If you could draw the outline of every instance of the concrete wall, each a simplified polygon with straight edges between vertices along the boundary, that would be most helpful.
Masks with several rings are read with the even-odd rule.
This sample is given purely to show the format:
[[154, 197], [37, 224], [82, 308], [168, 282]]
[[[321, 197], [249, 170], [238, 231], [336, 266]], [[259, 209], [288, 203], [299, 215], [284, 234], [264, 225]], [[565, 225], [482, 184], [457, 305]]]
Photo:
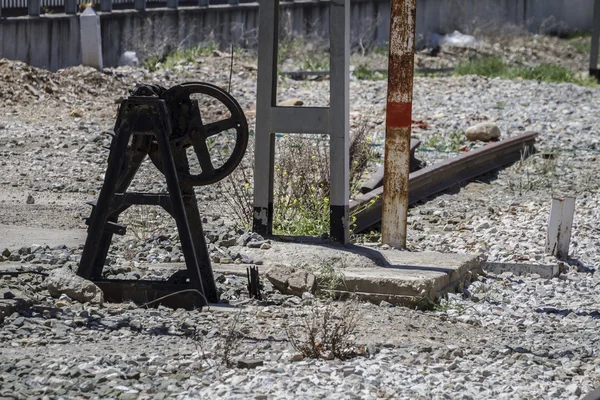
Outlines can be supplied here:
[[[257, 36], [258, 3], [251, 3], [233, 7], [226, 5], [207, 8], [153, 9], [143, 12], [131, 10], [100, 13], [105, 66], [117, 66], [120, 55], [127, 50], [135, 50], [140, 58], [161, 54], [177, 46], [189, 46], [209, 40], [215, 40], [224, 44], [233, 42], [250, 47], [255, 45]], [[418, 0], [417, 21], [417, 33], [424, 34], [429, 32], [448, 33], [457, 30], [466, 33], [478, 33], [492, 30], [501, 31], [507, 23], [523, 27], [533, 32], [591, 31], [593, 0]], [[14, 59], [52, 70], [80, 64], [81, 58], [78, 16], [50, 15], [39, 17], [0, 18], [0, 58]], [[282, 2], [280, 17], [282, 35], [327, 38], [328, 26], [328, 1], [310, 1]], [[389, 36], [389, 0], [353, 0], [351, 12], [351, 37], [354, 44], [385, 43]]]

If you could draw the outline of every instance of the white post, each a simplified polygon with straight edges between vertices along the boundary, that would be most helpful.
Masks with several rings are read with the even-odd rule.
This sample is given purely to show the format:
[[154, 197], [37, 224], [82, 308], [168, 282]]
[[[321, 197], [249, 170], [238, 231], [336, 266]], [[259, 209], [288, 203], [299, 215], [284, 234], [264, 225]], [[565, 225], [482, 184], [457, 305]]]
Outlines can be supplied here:
[[257, 93], [255, 140], [254, 198], [253, 230], [262, 235], [272, 235], [273, 204], [274, 158], [275, 137], [271, 128], [271, 109], [276, 103], [277, 77], [277, 58], [279, 15], [279, 0], [262, 0], [259, 9]]
[[87, 7], [80, 17], [81, 48], [82, 54], [82, 65], [93, 67], [101, 71], [103, 69], [102, 50], [100, 24], [100, 18], [95, 12], [92, 7]]
[[575, 197], [567, 196], [554, 196], [552, 202], [546, 241], [546, 253], [554, 255], [559, 259], [564, 259], [568, 257], [570, 240], [575, 207]]

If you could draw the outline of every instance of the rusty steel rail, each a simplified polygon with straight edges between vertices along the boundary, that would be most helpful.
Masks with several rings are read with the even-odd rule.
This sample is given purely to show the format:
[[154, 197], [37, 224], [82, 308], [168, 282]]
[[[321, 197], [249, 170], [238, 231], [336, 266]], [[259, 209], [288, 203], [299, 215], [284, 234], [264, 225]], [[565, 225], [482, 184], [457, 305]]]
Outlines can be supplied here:
[[[384, 175], [384, 166], [382, 165], [371, 177], [368, 181], [363, 184], [360, 189], [361, 193], [367, 193], [383, 185]], [[421, 161], [415, 158], [415, 150], [420, 146], [421, 141], [417, 139], [411, 138], [410, 143], [410, 172], [414, 172], [421, 168]]]
[[[454, 185], [508, 165], [533, 152], [533, 146], [538, 132], [527, 132], [520, 135], [496, 142], [425, 168], [410, 174], [409, 181], [409, 204], [413, 204], [418, 201], [444, 190]], [[372, 227], [381, 221], [382, 213], [382, 199], [383, 187], [371, 191], [350, 202], [350, 212], [362, 209], [355, 214], [356, 218], [354, 231], [358, 233]], [[366, 205], [374, 200], [370, 207]]]

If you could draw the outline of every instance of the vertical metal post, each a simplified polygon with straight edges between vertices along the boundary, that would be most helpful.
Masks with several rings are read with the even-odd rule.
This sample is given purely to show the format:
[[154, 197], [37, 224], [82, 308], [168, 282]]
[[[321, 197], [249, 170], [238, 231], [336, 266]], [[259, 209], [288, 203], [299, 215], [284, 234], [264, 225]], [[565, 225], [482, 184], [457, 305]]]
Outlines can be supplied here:
[[600, 70], [598, 66], [598, 55], [600, 43], [600, 0], [595, 0], [594, 4], [593, 19], [593, 30], [591, 43], [590, 62], [590, 66], [589, 71], [590, 75], [596, 77], [600, 82]]
[[389, 53], [387, 108], [386, 113], [386, 127], [383, 200], [382, 219], [382, 242], [394, 247], [406, 247], [410, 145], [412, 105], [414, 55], [416, 12], [416, 0], [391, 0], [391, 11]]
[[575, 197], [567, 196], [553, 197], [547, 234], [546, 243], [546, 252], [555, 256], [560, 259], [564, 259], [568, 257], [569, 247], [573, 220], [575, 208]]
[[112, 0], [100, 0], [100, 11], [103, 12], [112, 12]]
[[270, 118], [271, 108], [276, 105], [277, 78], [277, 59], [279, 16], [279, 0], [261, 0], [259, 11], [257, 101], [255, 149], [254, 192], [253, 230], [262, 235], [272, 235], [273, 207], [274, 155], [275, 137], [271, 130]]
[[27, 1], [28, 9], [28, 16], [36, 17], [40, 16], [41, 4], [41, 0], [29, 0]]
[[331, 68], [329, 125], [330, 133], [330, 191], [331, 195], [330, 202], [330, 234], [337, 242], [347, 244], [349, 235], [349, 220], [348, 216], [349, 210], [349, 66], [350, 0], [331, 0], [329, 17], [330, 41], [330, 70]]
[[167, 8], [172, 9], [178, 9], [179, 4], [179, 0], [167, 0]]
[[137, 11], [145, 11], [146, 9], [146, 0], [134, 0], [134, 9]]
[[77, 13], [77, 0], [65, 0], [64, 2], [65, 10], [65, 14], [70, 14], [72, 15]]

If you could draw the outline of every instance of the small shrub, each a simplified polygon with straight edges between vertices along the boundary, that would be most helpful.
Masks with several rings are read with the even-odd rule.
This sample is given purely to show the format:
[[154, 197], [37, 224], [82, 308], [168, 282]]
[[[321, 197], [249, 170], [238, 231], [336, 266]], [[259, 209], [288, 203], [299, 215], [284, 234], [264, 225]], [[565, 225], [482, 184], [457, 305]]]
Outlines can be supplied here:
[[315, 306], [307, 313], [299, 318], [298, 322], [293, 326], [288, 326], [286, 330], [289, 341], [295, 349], [306, 357], [313, 358], [332, 359], [336, 358], [342, 360], [366, 354], [364, 347], [357, 346], [355, 339], [355, 334], [361, 315], [357, 301], [352, 300], [346, 303], [340, 308], [336, 308], [333, 301], [322, 308]]

